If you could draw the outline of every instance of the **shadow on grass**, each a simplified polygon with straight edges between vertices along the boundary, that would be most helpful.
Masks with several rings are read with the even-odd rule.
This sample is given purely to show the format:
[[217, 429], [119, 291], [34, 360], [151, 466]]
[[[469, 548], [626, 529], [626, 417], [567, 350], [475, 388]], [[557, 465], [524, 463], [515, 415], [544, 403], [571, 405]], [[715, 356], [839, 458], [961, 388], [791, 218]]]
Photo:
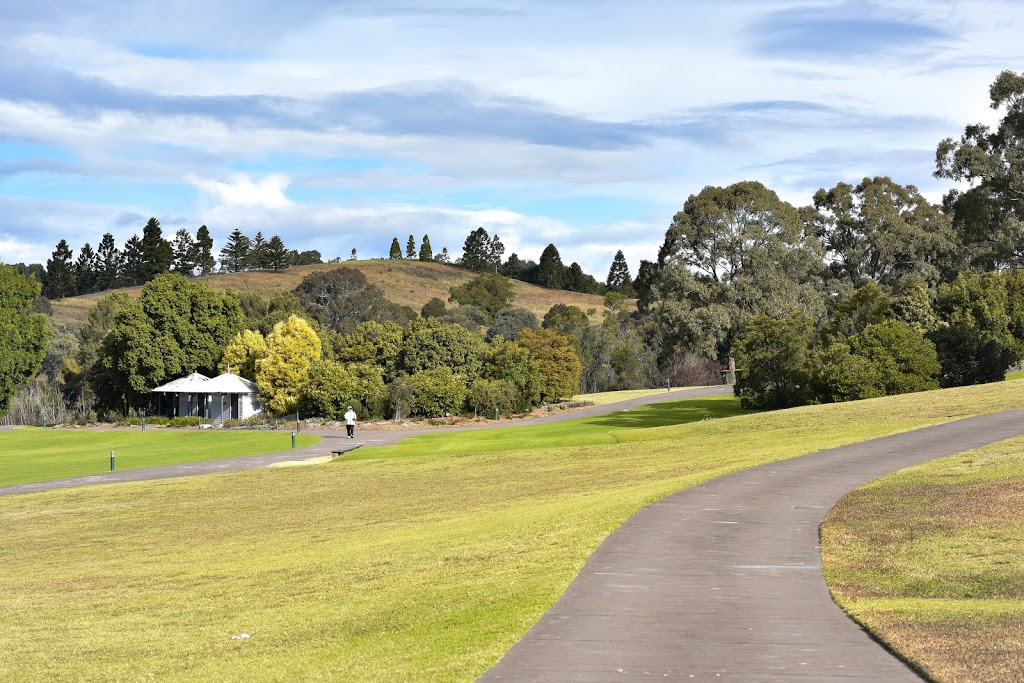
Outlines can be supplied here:
[[688, 398], [637, 407], [599, 416], [587, 417], [545, 424], [513, 426], [505, 428], [452, 432], [411, 436], [396, 445], [381, 448], [361, 449], [359, 453], [345, 457], [345, 461], [415, 456], [430, 454], [451, 455], [542, 448], [552, 448], [615, 443], [614, 431], [640, 429], [675, 425], [748, 413], [740, 408], [738, 400], [730, 396], [704, 398]]
[[741, 409], [737, 401], [731, 397], [717, 398], [698, 398], [667, 402], [638, 407], [591, 418], [582, 419], [581, 423], [604, 429], [640, 429], [675, 425], [709, 419], [715, 419], [744, 414], [751, 412]]

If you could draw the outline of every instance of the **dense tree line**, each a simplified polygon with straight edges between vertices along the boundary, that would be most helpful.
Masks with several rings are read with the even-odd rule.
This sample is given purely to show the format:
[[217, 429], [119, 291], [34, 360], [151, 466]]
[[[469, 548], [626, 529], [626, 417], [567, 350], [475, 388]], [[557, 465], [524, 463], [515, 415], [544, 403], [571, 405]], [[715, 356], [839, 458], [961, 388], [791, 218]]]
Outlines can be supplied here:
[[655, 262], [644, 262], [635, 284], [651, 347], [658, 348], [662, 367], [685, 352], [723, 361], [734, 354], [740, 366], [737, 393], [749, 407], [777, 407], [852, 399], [998, 380], [1024, 356], [1024, 248], [1024, 76], [1004, 71], [991, 86], [991, 106], [1005, 113], [998, 126], [968, 125], [960, 140], [946, 139], [937, 146], [935, 177], [965, 182], [971, 187], [949, 191], [940, 206], [931, 205], [912, 185], [901, 185], [887, 177], [866, 178], [856, 186], [844, 183], [817, 191], [810, 206], [797, 208], [782, 201], [769, 189], [753, 181], [708, 188], [689, 198], [672, 222]]
[[[467, 236], [463, 245], [463, 254], [452, 264], [479, 273], [494, 273], [547, 288], [594, 294], [603, 294], [610, 291], [622, 293], [630, 297], [635, 296], [633, 281], [621, 249], [616, 253], [605, 283], [598, 282], [593, 276], [586, 273], [577, 262], [564, 266], [555, 244], [550, 244], [544, 249], [539, 262], [522, 260], [515, 252], [503, 261], [505, 247], [498, 235], [491, 235], [482, 227], [478, 227]], [[438, 254], [433, 254], [428, 235], [424, 235], [420, 248], [417, 253], [414, 235], [407, 239], [404, 258], [398, 237], [393, 237], [389, 251], [389, 260], [407, 260], [434, 261], [449, 264], [450, 258], [446, 247]]]
[[157, 218], [149, 218], [140, 236], [131, 236], [119, 250], [111, 233], [104, 233], [95, 250], [89, 242], [80, 247], [77, 258], [65, 239], [60, 240], [44, 266], [19, 264], [19, 271], [37, 278], [43, 284], [43, 295], [51, 300], [116, 288], [142, 285], [162, 273], [171, 272], [187, 276], [206, 276], [216, 271], [231, 272], [250, 270], [268, 270], [276, 272], [291, 266], [322, 263], [320, 253], [315, 250], [300, 252], [288, 249], [277, 234], [266, 240], [260, 231], [251, 239], [237, 229], [230, 234], [223, 248], [215, 255], [213, 251], [214, 242], [206, 225], [200, 226], [194, 236], [185, 228], [177, 230], [172, 238], [165, 238]]
[[[512, 305], [514, 293], [506, 278], [491, 273], [452, 291], [452, 305], [437, 316], [417, 316], [415, 311], [392, 303], [357, 270], [342, 268], [310, 274], [293, 292], [281, 292], [268, 301], [254, 293], [217, 292], [200, 282], [176, 273], [161, 273], [145, 284], [137, 299], [117, 292], [100, 300], [78, 333], [51, 331], [43, 316], [17, 315], [19, 323], [40, 327], [23, 363], [9, 372], [8, 397], [27, 378], [48, 367], [49, 385], [64, 393], [64, 401], [78, 405], [85, 419], [160, 410], [160, 402], [151, 392], [154, 387], [194, 372], [212, 375], [227, 369], [256, 382], [268, 412], [281, 415], [300, 410], [306, 415], [337, 419], [351, 403], [365, 418], [415, 415], [427, 417], [469, 413], [492, 414], [528, 411], [540, 403], [570, 397], [579, 391], [582, 369], [574, 342], [554, 329], [542, 328], [534, 315]], [[38, 294], [38, 284], [8, 268], [4, 270], [25, 286], [16, 308], [23, 312]]]

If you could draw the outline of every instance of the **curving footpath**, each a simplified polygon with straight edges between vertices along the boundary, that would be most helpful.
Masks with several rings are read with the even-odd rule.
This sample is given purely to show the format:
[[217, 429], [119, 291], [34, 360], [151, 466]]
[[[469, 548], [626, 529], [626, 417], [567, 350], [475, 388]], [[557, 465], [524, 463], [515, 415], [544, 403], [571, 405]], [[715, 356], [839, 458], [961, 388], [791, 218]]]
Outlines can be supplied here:
[[311, 460], [362, 447], [379, 447], [392, 445], [405, 438], [425, 434], [497, 428], [509, 428], [587, 418], [627, 410], [636, 407], [665, 401], [725, 395], [732, 392], [731, 385], [693, 388], [683, 388], [611, 404], [596, 406], [517, 421], [444, 428], [414, 428], [399, 430], [357, 430], [359, 440], [350, 440], [336, 430], [305, 430], [306, 433], [322, 436], [322, 441], [314, 446], [274, 453], [119, 471], [0, 487], [0, 497], [4, 496], [83, 486], [216, 474], [266, 468], [288, 462]]
[[627, 681], [661, 679], [732, 681], [920, 681], [916, 674], [875, 642], [833, 603], [821, 575], [818, 528], [828, 510], [847, 492], [875, 478], [924, 461], [951, 455], [1024, 434], [1024, 411], [1016, 410], [970, 418], [736, 472], [667, 497], [637, 512], [602, 544], [551, 610], [480, 681]]

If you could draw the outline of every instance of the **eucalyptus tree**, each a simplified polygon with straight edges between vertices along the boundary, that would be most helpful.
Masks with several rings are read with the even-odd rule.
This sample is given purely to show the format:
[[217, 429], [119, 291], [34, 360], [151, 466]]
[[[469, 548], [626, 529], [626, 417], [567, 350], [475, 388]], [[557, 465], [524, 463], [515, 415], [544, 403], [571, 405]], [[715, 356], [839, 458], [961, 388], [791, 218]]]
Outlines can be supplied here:
[[932, 284], [937, 283], [956, 246], [955, 236], [949, 216], [927, 201], [912, 184], [903, 186], [886, 177], [865, 178], [856, 186], [841, 182], [831, 189], [820, 189], [814, 196], [814, 212], [809, 215], [814, 233], [821, 241], [825, 249], [830, 275], [856, 289], [873, 281], [889, 292], [893, 292], [901, 280], [909, 276], [919, 277]]
[[952, 189], [944, 198], [944, 205], [953, 217], [953, 223], [965, 248], [965, 258], [970, 265], [985, 270], [1024, 266], [1024, 74], [1003, 70], [990, 87], [990, 107], [1004, 112], [995, 130], [984, 124], [968, 125], [959, 140], [948, 138], [939, 143], [936, 152], [936, 177], [970, 184], [967, 190]]
[[749, 317], [763, 314], [779, 320], [798, 310], [814, 321], [824, 315], [822, 248], [816, 237], [807, 231], [798, 211], [760, 183], [747, 181], [724, 187], [708, 187], [687, 199], [682, 210], [675, 215], [659, 251], [657, 263], [646, 270], [642, 308], [654, 317], [663, 346], [663, 355], [675, 352], [693, 352], [707, 356], [726, 356], [733, 339]]

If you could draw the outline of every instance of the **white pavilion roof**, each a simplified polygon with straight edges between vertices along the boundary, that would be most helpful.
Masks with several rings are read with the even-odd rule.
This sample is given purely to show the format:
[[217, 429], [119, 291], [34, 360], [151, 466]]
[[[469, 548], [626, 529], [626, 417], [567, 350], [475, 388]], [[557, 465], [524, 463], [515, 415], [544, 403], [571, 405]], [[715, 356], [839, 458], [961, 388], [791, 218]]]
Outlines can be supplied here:
[[174, 392], [189, 393], [200, 393], [206, 390], [199, 387], [211, 380], [197, 371], [185, 377], [179, 378], [153, 389], [152, 392], [159, 392], [170, 393]]
[[220, 393], [243, 394], [257, 393], [258, 389], [256, 383], [228, 372], [211, 379], [205, 383], [200, 391], [203, 393]]
[[195, 393], [210, 394], [214, 393], [235, 394], [249, 394], [258, 392], [257, 385], [251, 381], [228, 372], [211, 379], [199, 373], [193, 373], [185, 377], [177, 379], [153, 389], [152, 392], [175, 393]]

